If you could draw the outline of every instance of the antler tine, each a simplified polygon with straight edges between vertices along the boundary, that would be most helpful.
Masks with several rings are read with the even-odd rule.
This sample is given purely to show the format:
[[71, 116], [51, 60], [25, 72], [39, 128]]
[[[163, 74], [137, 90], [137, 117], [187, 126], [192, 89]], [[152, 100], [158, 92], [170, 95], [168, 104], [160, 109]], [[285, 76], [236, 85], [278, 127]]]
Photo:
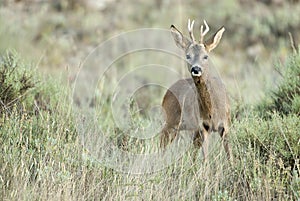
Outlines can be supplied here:
[[205, 19], [204, 21], [205, 27], [205, 31], [203, 32], [203, 36], [205, 36], [208, 32], [210, 28], [209, 27]]
[[193, 42], [194, 44], [195, 40], [193, 33], [194, 19], [191, 23], [190, 19], [188, 19], [188, 29], [191, 39]]
[[204, 41], [202, 40], [204, 40], [204, 36], [208, 33], [209, 29], [209, 27], [206, 21], [207, 20], [204, 20], [205, 30], [203, 33], [203, 25], [201, 25], [200, 30], [200, 42], [202, 45]]

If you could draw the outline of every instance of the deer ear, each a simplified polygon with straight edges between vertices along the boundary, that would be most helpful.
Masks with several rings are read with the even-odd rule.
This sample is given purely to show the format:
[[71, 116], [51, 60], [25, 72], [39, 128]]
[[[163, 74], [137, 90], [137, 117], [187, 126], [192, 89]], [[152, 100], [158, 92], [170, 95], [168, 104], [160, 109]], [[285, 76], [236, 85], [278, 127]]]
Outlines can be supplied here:
[[224, 26], [223, 28], [222, 26], [213, 36], [204, 43], [207, 51], [209, 52], [215, 48], [219, 43], [222, 37], [223, 33], [225, 30]]
[[172, 24], [170, 28], [171, 32], [171, 33], [177, 46], [182, 49], [185, 50], [189, 45], [191, 43], [189, 39], [182, 35], [182, 33], [173, 25]]

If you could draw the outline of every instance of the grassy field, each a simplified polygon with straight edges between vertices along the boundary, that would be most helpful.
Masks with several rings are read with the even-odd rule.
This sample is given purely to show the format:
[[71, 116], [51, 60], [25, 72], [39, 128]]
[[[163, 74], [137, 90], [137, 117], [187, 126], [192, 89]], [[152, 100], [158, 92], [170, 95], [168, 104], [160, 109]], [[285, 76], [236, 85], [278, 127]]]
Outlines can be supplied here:
[[[91, 5], [92, 1], [71, 0], [47, 2], [7, 1], [0, 1], [0, 148], [0, 199], [5, 200], [300, 200], [300, 192], [300, 51], [298, 46], [300, 25], [299, 13], [300, 5], [299, 1], [256, 1], [250, 2], [233, 0], [227, 1], [164, 1], [102, 1], [101, 5]], [[187, 18], [195, 18], [197, 27], [205, 17], [213, 31], [223, 24], [226, 28], [222, 41], [210, 58], [213, 71], [223, 79], [229, 92], [232, 109], [232, 124], [230, 130], [230, 140], [233, 156], [232, 164], [227, 159], [219, 137], [215, 132], [210, 137], [209, 160], [204, 164], [200, 150], [196, 162], [192, 162], [193, 149], [185, 131], [163, 156], [159, 148], [159, 133], [163, 123], [160, 104], [167, 88], [178, 79], [189, 76], [179, 51], [174, 44], [168, 30], [172, 23], [185, 32]]]

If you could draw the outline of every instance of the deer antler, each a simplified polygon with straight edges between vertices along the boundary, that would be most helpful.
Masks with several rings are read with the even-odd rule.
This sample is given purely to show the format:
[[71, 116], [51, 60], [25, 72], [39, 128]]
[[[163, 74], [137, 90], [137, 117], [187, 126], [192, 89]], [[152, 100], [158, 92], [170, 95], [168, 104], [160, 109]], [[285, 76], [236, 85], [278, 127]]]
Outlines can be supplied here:
[[206, 21], [204, 19], [205, 30], [203, 33], [203, 25], [201, 25], [200, 30], [200, 44], [203, 44], [204, 43], [203, 39], [204, 41], [204, 36], [208, 33], [209, 29], [209, 27]]
[[191, 23], [190, 19], [188, 19], [188, 29], [191, 39], [193, 42], [194, 44], [196, 42], [194, 37], [193, 33], [194, 19]]

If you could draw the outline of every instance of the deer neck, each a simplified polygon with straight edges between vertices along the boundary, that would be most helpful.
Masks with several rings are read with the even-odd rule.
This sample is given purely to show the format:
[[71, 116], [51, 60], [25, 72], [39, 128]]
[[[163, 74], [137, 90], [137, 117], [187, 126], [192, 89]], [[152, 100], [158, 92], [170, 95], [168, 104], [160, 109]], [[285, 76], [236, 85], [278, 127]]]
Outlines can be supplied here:
[[199, 77], [195, 77], [194, 80], [197, 90], [198, 97], [199, 101], [199, 105], [201, 113], [201, 115], [203, 118], [204, 119], [211, 119], [212, 115], [212, 105], [211, 94], [209, 90], [209, 84], [208, 77], [204, 75], [203, 75]]

